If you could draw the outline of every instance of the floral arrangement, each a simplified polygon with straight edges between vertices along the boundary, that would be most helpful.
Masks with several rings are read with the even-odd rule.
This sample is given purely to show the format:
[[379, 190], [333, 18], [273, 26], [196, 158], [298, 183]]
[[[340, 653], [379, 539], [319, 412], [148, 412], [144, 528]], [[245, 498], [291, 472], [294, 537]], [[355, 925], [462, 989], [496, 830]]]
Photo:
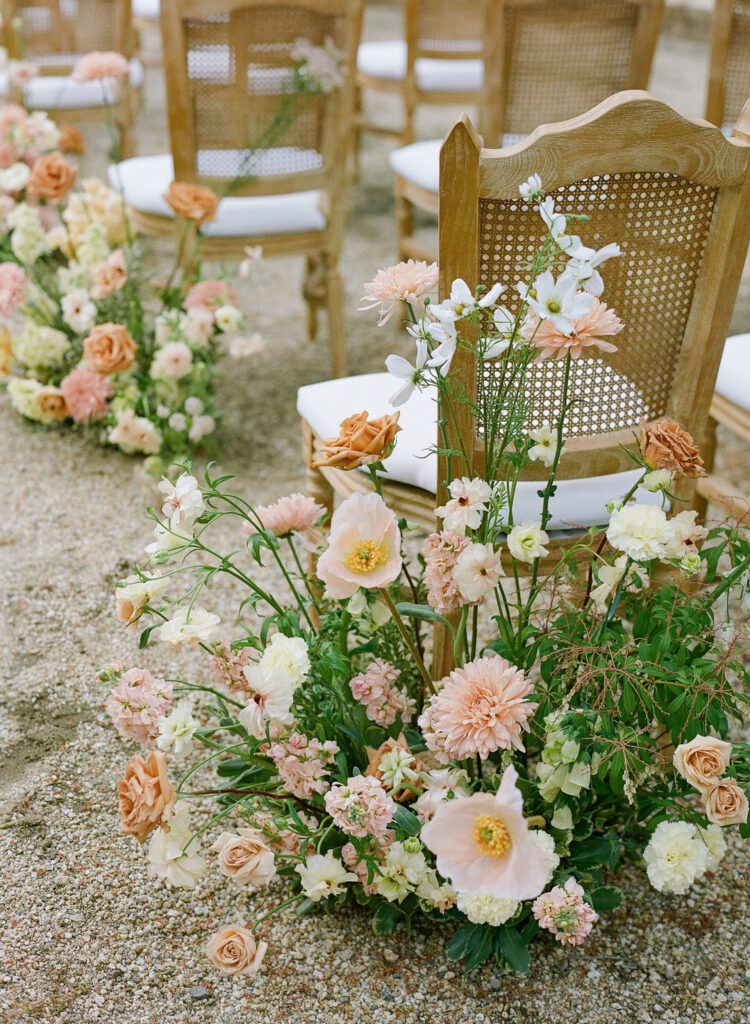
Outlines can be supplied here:
[[[537, 208], [548, 229], [529, 276], [501, 306], [502, 285], [484, 291], [456, 280], [447, 299], [433, 303], [437, 268], [412, 262], [382, 272], [367, 288], [367, 305], [380, 307], [381, 320], [403, 307], [417, 348], [416, 365], [391, 355], [387, 365], [399, 384], [393, 403], [404, 403], [415, 389], [434, 388], [440, 402], [448, 500], [436, 509], [443, 528], [421, 542], [381, 496], [385, 465], [399, 438], [398, 413], [374, 421], [355, 413], [321, 449], [320, 464], [370, 473], [375, 488], [342, 501], [324, 532], [327, 511], [300, 493], [260, 507], [230, 489], [231, 478], [207, 471], [202, 487], [186, 466], [176, 482], [161, 481], [163, 502], [144, 564], [117, 588], [118, 617], [148, 642], [204, 649], [211, 667], [200, 681], [156, 679], [145, 667], [105, 671], [108, 710], [121, 736], [146, 748], [131, 758], [118, 785], [122, 828], [147, 846], [148, 870], [169, 885], [193, 888], [212, 864], [244, 893], [263, 888], [277, 875], [293, 883], [292, 893], [254, 921], [233, 921], [209, 940], [208, 956], [225, 975], [255, 972], [267, 951], [258, 930], [269, 913], [294, 905], [298, 913], [360, 905], [381, 935], [423, 917], [453, 925], [446, 953], [471, 969], [491, 957], [520, 972], [528, 969], [532, 939], [576, 946], [586, 941], [600, 916], [623, 900], [614, 872], [626, 859], [641, 865], [659, 892], [682, 894], [721, 863], [729, 830], [747, 836], [750, 747], [729, 734], [745, 715], [750, 675], [742, 650], [750, 616], [750, 541], [744, 529], [726, 523], [707, 531], [671, 492], [675, 481], [704, 472], [694, 441], [678, 424], [662, 420], [644, 427], [632, 456], [640, 468], [639, 484], [626, 495], [613, 495], [606, 530], [593, 529], [561, 549], [546, 529], [572, 400], [567, 388], [574, 359], [607, 357], [623, 324], [604, 303], [600, 266], [620, 253], [614, 243], [594, 252], [568, 230], [573, 217], [557, 210], [536, 176], [521, 186], [521, 197]], [[503, 402], [487, 394], [470, 410], [485, 439], [484, 473], [478, 476], [446, 426], [464, 395], [448, 368], [459, 349], [501, 369]], [[537, 359], [563, 360], [563, 399], [558, 421], [528, 434], [521, 384]], [[534, 461], [547, 468], [536, 521], [514, 521], [514, 498], [524, 468]], [[205, 605], [224, 576], [241, 588], [241, 603], [232, 629]], [[238, 554], [224, 554], [210, 538], [218, 523], [245, 543]], [[191, 823], [190, 800], [208, 801], [214, 811], [199, 827]], [[252, 567], [274, 566], [282, 588], [269, 589]], [[453, 667], [442, 673], [428, 668], [434, 627], [433, 666], [448, 649]]]

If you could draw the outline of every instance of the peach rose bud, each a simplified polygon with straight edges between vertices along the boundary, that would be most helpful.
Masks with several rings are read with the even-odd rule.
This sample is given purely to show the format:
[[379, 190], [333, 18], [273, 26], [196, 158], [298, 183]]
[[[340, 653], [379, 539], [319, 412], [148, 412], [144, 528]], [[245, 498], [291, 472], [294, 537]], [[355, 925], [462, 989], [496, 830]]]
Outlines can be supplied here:
[[366, 411], [348, 417], [341, 423], [339, 436], [324, 441], [313, 465], [317, 467], [326, 466], [349, 470], [383, 460], [391, 454], [395, 445], [395, 436], [401, 429], [398, 423], [400, 412], [368, 421], [368, 415]]
[[724, 778], [715, 783], [712, 788], [704, 794], [704, 807], [706, 816], [711, 823], [721, 826], [747, 823], [749, 807], [747, 797], [734, 779], [730, 778]]
[[706, 475], [703, 460], [692, 436], [676, 422], [663, 419], [642, 427], [639, 441], [643, 460], [651, 470], [665, 469], [676, 477], [702, 477]]
[[172, 809], [177, 797], [168, 776], [166, 758], [161, 751], [153, 751], [145, 758], [136, 754], [126, 766], [124, 777], [117, 784], [119, 808], [123, 832], [135, 836], [141, 844], [155, 828], [160, 825], [167, 811]]
[[45, 419], [63, 420], [68, 417], [69, 413], [63, 392], [59, 388], [48, 385], [39, 389], [36, 395], [36, 399], [39, 407]]
[[243, 827], [238, 830], [238, 834], [223, 832], [210, 849], [219, 855], [219, 867], [222, 873], [238, 885], [249, 885], [257, 888], [268, 884], [276, 872], [273, 853], [266, 843], [261, 833], [255, 829]]
[[108, 323], [94, 327], [83, 343], [83, 354], [89, 368], [103, 375], [126, 370], [132, 365], [138, 347], [125, 326], [112, 323]]
[[27, 189], [38, 197], [52, 201], [58, 201], [67, 193], [74, 183], [77, 173], [77, 168], [66, 160], [59, 152], [54, 152], [38, 157], [33, 166]]
[[729, 742], [713, 737], [698, 735], [688, 742], [679, 745], [674, 751], [673, 764], [678, 774], [701, 793], [712, 787], [717, 780], [726, 770], [731, 756], [732, 746]]
[[245, 975], [257, 973], [267, 950], [267, 942], [257, 942], [249, 929], [239, 926], [223, 926], [209, 941], [206, 948], [208, 957], [222, 975]]
[[193, 221], [198, 225], [214, 219], [219, 203], [219, 197], [211, 190], [203, 186], [173, 181], [163, 197], [175, 214], [179, 217]]

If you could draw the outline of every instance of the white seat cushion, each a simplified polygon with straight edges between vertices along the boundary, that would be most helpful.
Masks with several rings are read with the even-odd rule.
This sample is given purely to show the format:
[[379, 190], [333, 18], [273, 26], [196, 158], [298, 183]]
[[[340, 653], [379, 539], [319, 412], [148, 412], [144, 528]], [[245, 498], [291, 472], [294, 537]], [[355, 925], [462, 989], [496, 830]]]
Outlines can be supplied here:
[[[417, 58], [415, 69], [418, 90], [425, 92], [475, 92], [481, 89], [483, 80], [483, 63], [481, 59], [449, 59]], [[398, 40], [363, 42], [359, 48], [357, 62], [358, 70], [369, 76], [392, 81], [403, 81], [406, 75], [407, 49], [405, 42]]]
[[[430, 192], [439, 193], [439, 157], [443, 139], [420, 141], [392, 150], [389, 156], [390, 168], [400, 177]], [[502, 146], [512, 145], [523, 140], [524, 135], [503, 135]]]
[[750, 410], [750, 334], [742, 334], [727, 338], [716, 382], [716, 391], [723, 397], [745, 409]]
[[[39, 75], [31, 80], [26, 86], [24, 96], [25, 105], [32, 109], [52, 110], [59, 109], [84, 109], [103, 106], [104, 102], [111, 103], [113, 98], [111, 86], [106, 82], [97, 81], [82, 83], [76, 82], [68, 75]], [[132, 88], [138, 88], [143, 84], [144, 76], [143, 67], [139, 60], [134, 59], [130, 61], [130, 83]], [[47, 67], [59, 64], [68, 66], [75, 63], [77, 55], [50, 55], [41, 62]], [[8, 70], [0, 70], [0, 97], [7, 97], [9, 88]]]
[[158, 21], [160, 17], [160, 0], [132, 0], [132, 14], [134, 18], [150, 21]]
[[[348, 416], [367, 409], [371, 419], [394, 411], [388, 398], [397, 390], [397, 382], [386, 372], [325, 381], [300, 388], [297, 397], [297, 411], [320, 439], [338, 436], [339, 423]], [[437, 456], [429, 450], [437, 443], [436, 405], [433, 392], [415, 392], [401, 410], [400, 427], [394, 452], [385, 463], [387, 471], [385, 479], [412, 485], [434, 494], [437, 480]], [[579, 529], [604, 525], [608, 520], [606, 502], [627, 493], [641, 474], [639, 470], [591, 478], [558, 481], [557, 491], [550, 504], [552, 515], [548, 528], [552, 531]], [[533, 480], [519, 483], [514, 506], [514, 515], [517, 522], [532, 519], [538, 520], [541, 514], [540, 483]], [[660, 504], [660, 496], [639, 490], [636, 496], [640, 502]]]
[[[216, 220], [203, 225], [202, 233], [210, 237], [233, 237], [271, 235], [323, 230], [326, 226], [326, 219], [321, 208], [321, 195], [318, 190], [295, 193], [253, 197], [234, 196], [221, 200]], [[173, 213], [163, 197], [174, 177], [172, 155], [159, 155], [132, 158], [110, 167], [108, 173], [110, 184], [122, 191], [129, 204], [136, 210], [171, 218]], [[261, 164], [253, 164], [255, 170], [263, 170]], [[210, 170], [210, 150], [206, 170]]]

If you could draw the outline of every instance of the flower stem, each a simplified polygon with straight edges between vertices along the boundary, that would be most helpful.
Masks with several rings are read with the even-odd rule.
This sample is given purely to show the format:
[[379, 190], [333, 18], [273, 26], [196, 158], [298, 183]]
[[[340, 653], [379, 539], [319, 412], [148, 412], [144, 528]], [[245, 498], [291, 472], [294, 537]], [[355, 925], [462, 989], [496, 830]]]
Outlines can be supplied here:
[[426, 668], [415, 643], [395, 605], [387, 588], [381, 588], [380, 593], [400, 633], [416, 664], [425, 685], [432, 694], [436, 693], [433, 682]]

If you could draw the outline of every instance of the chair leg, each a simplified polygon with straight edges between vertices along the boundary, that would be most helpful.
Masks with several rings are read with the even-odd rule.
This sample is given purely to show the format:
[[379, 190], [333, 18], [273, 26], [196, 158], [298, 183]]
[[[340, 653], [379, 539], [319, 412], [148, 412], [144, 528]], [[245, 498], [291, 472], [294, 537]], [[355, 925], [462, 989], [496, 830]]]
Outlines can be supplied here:
[[318, 334], [318, 313], [325, 300], [325, 270], [322, 258], [318, 255], [307, 256], [305, 278], [303, 288], [303, 295], [307, 308], [307, 328], [308, 340], [315, 341]]
[[397, 187], [395, 196], [396, 223], [398, 244], [398, 255], [400, 260], [408, 260], [408, 243], [414, 235], [414, 210], [412, 204], [407, 198], [400, 194]]
[[326, 288], [326, 299], [328, 316], [333, 376], [337, 378], [345, 376], [347, 371], [346, 346], [344, 310], [344, 296], [342, 280], [338, 265], [338, 259], [327, 255]]
[[[716, 454], [718, 423], [713, 418], [709, 418], [707, 425], [701, 450], [707, 474], [712, 474]], [[708, 500], [698, 487], [696, 489], [692, 506], [698, 513], [700, 519], [705, 520], [708, 509]]]
[[350, 179], [353, 183], [359, 181], [361, 170], [361, 152], [364, 122], [364, 110], [363, 91], [359, 86], [355, 86], [355, 107], [354, 116], [355, 132], [351, 159], [352, 163], [351, 168], [351, 177]]

